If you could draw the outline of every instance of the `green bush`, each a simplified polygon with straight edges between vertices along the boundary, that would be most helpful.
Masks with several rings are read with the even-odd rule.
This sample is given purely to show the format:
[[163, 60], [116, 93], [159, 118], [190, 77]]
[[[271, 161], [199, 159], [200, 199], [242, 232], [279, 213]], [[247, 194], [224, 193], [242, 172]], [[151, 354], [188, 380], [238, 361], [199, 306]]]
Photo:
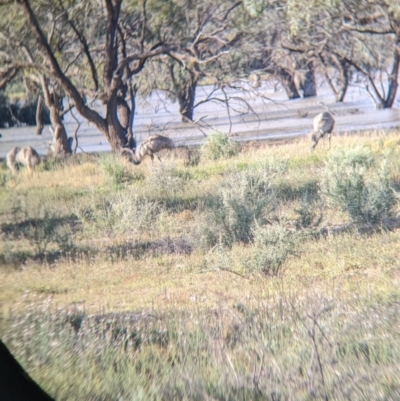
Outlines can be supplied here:
[[207, 137], [204, 143], [201, 148], [201, 153], [204, 158], [211, 160], [217, 160], [223, 158], [229, 158], [237, 155], [239, 150], [239, 146], [237, 142], [231, 140], [227, 135], [220, 132], [214, 132]]
[[156, 217], [161, 212], [157, 203], [139, 199], [138, 197], [129, 193], [119, 193], [110, 199], [103, 199], [99, 201], [94, 201], [92, 205], [77, 211], [77, 214], [84, 227], [85, 232], [92, 235], [105, 236], [108, 238], [114, 238], [123, 234], [126, 238], [133, 238], [143, 231], [150, 230], [154, 222]]
[[116, 187], [120, 186], [131, 178], [129, 174], [126, 169], [126, 167], [121, 159], [111, 154], [100, 155], [102, 156], [99, 159], [99, 163], [105, 175], [111, 184]]
[[357, 225], [374, 224], [381, 222], [384, 218], [392, 215], [396, 200], [394, 192], [391, 187], [391, 182], [386, 159], [382, 161], [378, 164], [370, 155], [366, 149], [358, 149], [334, 154], [326, 163], [324, 174], [324, 179], [322, 185], [322, 192], [331, 204], [339, 207], [348, 214], [352, 222]]
[[254, 239], [254, 253], [255, 251], [253, 268], [258, 271], [271, 275], [276, 275], [281, 271], [284, 263], [290, 255], [294, 253], [295, 248], [299, 240], [298, 236], [282, 225], [275, 223], [275, 224], [264, 226], [265, 227], [256, 226], [253, 231]]
[[255, 167], [227, 175], [223, 180], [219, 188], [215, 197], [210, 200], [208, 207], [207, 223], [202, 232], [202, 237], [201, 242], [207, 246], [212, 246], [219, 242], [226, 246], [231, 246], [236, 242], [248, 243], [252, 238], [252, 228], [255, 223], [260, 222], [276, 207], [276, 198], [271, 183], [271, 173], [265, 168]]
[[180, 194], [182, 194], [189, 178], [189, 175], [185, 172], [180, 171], [174, 164], [163, 163], [159, 163], [154, 165], [149, 176], [146, 177], [145, 182], [147, 189], [147, 195], [152, 198], [157, 199], [168, 199], [173, 200]]
[[28, 242], [33, 249], [35, 256], [43, 257], [48, 251], [50, 246], [56, 247], [58, 251], [66, 252], [75, 249], [75, 245], [72, 239], [73, 227], [76, 216], [60, 216], [55, 212], [51, 212], [41, 206], [34, 208], [19, 204], [12, 209], [13, 219], [12, 223], [3, 223], [1, 227], [2, 233], [10, 240], [24, 240]]
[[294, 222], [295, 227], [299, 230], [312, 230], [316, 227], [321, 223], [323, 217], [322, 208], [322, 204], [316, 200], [314, 194], [311, 195], [306, 191], [303, 195], [298, 207], [294, 210], [297, 216]]
[[339, 165], [343, 167], [352, 167], [350, 168], [361, 167], [370, 168], [374, 167], [376, 162], [376, 158], [373, 154], [369, 148], [359, 146], [354, 148], [348, 149], [344, 151], [340, 150], [332, 153], [327, 161], [327, 165], [330, 166]]

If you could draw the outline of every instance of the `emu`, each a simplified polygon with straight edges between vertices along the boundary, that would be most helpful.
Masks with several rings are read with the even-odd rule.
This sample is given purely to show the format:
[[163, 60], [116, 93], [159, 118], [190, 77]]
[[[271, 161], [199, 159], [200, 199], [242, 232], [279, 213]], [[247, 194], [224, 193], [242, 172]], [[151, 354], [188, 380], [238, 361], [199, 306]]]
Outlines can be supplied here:
[[17, 164], [21, 164], [27, 166], [29, 172], [32, 172], [36, 165], [40, 163], [40, 157], [36, 150], [30, 146], [27, 146], [22, 148], [16, 147], [12, 148], [7, 154], [7, 166], [11, 169], [13, 173], [17, 173], [17, 167], [16, 169]]
[[161, 163], [161, 159], [158, 154], [161, 150], [168, 149], [174, 149], [175, 145], [173, 141], [169, 138], [158, 134], [155, 134], [150, 136], [140, 143], [135, 152], [130, 149], [124, 148], [122, 152], [126, 152], [132, 156], [132, 162], [137, 165], [141, 163], [146, 155], [150, 156], [153, 162], [154, 160], [154, 155], [156, 155]]
[[335, 125], [335, 121], [331, 113], [327, 112], [322, 112], [315, 117], [313, 123], [313, 131], [311, 137], [312, 145], [311, 150], [314, 150], [317, 145], [319, 140], [324, 137], [325, 134], [328, 134], [329, 148], [331, 144], [331, 134]]

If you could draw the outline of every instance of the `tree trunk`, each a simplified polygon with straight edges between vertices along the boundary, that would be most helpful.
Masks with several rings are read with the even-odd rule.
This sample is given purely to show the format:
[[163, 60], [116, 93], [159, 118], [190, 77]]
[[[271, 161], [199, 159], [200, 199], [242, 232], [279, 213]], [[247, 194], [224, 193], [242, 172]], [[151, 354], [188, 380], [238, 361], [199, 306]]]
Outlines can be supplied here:
[[387, 97], [383, 105], [384, 108], [390, 108], [392, 107], [396, 97], [398, 86], [398, 79], [400, 60], [400, 51], [397, 47], [394, 53], [394, 59], [391, 73], [389, 79], [389, 89]]
[[[107, 102], [106, 125], [106, 129], [103, 133], [106, 137], [109, 143], [113, 152], [120, 152], [123, 147], [128, 147], [127, 129], [122, 126], [118, 117], [118, 103], [117, 94], [114, 92], [111, 96]], [[129, 126], [129, 118], [127, 124]]]
[[348, 89], [349, 81], [349, 67], [345, 60], [340, 60], [339, 64], [340, 66], [339, 70], [340, 72], [340, 84], [338, 92], [336, 94], [336, 102], [343, 102]]
[[[324, 73], [328, 83], [332, 90], [335, 96], [336, 102], [343, 102], [347, 91], [350, 78], [350, 70], [348, 62], [346, 60], [340, 59], [335, 55], [331, 54], [328, 62], [323, 54], [319, 55], [321, 62], [324, 67]], [[335, 65], [338, 72], [339, 76], [337, 80], [337, 88], [335, 85], [332, 78], [328, 75], [327, 69], [329, 65]]]
[[288, 72], [284, 69], [280, 67], [278, 67], [276, 73], [278, 78], [285, 90], [289, 99], [295, 99], [300, 98], [299, 92], [298, 92], [293, 76]]
[[197, 80], [191, 80], [188, 82], [184, 82], [179, 89], [179, 92], [177, 96], [180, 107], [179, 110], [182, 118], [182, 122], [193, 121], [195, 95], [197, 84]]
[[136, 85], [134, 86], [133, 87], [131, 81], [129, 87], [131, 102], [131, 106], [128, 125], [127, 136], [128, 146], [131, 150], [132, 149], [136, 148], [136, 142], [133, 135], [133, 127], [134, 119], [136, 108], [136, 97], [137, 89]]
[[43, 107], [44, 103], [43, 101], [43, 97], [39, 95], [37, 102], [36, 117], [36, 124], [37, 126], [36, 131], [36, 135], [42, 135], [43, 130], [44, 126], [43, 121]]
[[316, 86], [315, 73], [314, 66], [312, 61], [309, 61], [306, 65], [306, 72], [304, 76], [303, 85], [303, 98], [315, 96], [317, 95], [316, 90]]
[[51, 122], [53, 129], [53, 138], [51, 146], [53, 156], [58, 157], [63, 157], [67, 155], [72, 153], [72, 138], [68, 138], [66, 130], [61, 118], [60, 113], [59, 107], [54, 103], [50, 105], [50, 116]]
[[129, 121], [130, 111], [129, 107], [125, 99], [118, 97], [117, 101], [118, 105], [117, 108], [118, 116], [120, 123], [124, 130], [127, 130], [129, 125]]
[[50, 110], [50, 118], [53, 130], [53, 138], [51, 146], [53, 156], [58, 157], [63, 157], [69, 154], [72, 154], [72, 144], [73, 138], [68, 138], [66, 130], [62, 120], [62, 110], [61, 112], [62, 99], [59, 98], [54, 90], [50, 97], [50, 102], [46, 105]]
[[51, 124], [54, 128], [53, 132], [53, 138], [51, 146], [51, 155], [60, 158], [72, 153], [72, 147], [73, 139], [72, 137], [68, 138], [64, 125], [62, 124]]
[[54, 88], [49, 89], [49, 85], [46, 79], [43, 75], [40, 75], [40, 79], [45, 100], [46, 105], [50, 111], [50, 119], [53, 130], [52, 131], [53, 137], [50, 154], [56, 157], [62, 157], [72, 153], [72, 144], [73, 138], [68, 138], [66, 130], [62, 120], [62, 98], [60, 98]]

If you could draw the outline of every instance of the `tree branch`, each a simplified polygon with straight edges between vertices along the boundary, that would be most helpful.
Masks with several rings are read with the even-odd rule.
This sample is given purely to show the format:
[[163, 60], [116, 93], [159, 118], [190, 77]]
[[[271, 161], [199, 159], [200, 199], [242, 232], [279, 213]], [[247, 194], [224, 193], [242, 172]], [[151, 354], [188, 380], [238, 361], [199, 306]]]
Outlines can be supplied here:
[[17, 74], [19, 70], [19, 68], [14, 66], [11, 66], [4, 70], [0, 71], [0, 90], [4, 88]]
[[61, 1], [60, 2], [61, 6], [62, 6], [66, 16], [66, 20], [68, 24], [69, 24], [76, 35], [81, 44], [82, 44], [83, 50], [85, 54], [88, 61], [92, 77], [94, 84], [94, 90], [97, 91], [99, 87], [99, 83], [98, 79], [97, 70], [94, 63], [90, 50], [88, 43], [84, 35], [78, 29], [75, 24], [69, 17], [68, 13], [64, 8]]
[[32, 29], [39, 47], [43, 50], [45, 56], [50, 65], [51, 73], [58, 81], [71, 98], [80, 114], [92, 122], [103, 132], [107, 130], [105, 120], [96, 112], [88, 107], [79, 93], [77, 89], [62, 71], [41, 29], [34, 13], [30, 5], [28, 0], [19, 0], [19, 3], [24, 10], [28, 18], [28, 23]]

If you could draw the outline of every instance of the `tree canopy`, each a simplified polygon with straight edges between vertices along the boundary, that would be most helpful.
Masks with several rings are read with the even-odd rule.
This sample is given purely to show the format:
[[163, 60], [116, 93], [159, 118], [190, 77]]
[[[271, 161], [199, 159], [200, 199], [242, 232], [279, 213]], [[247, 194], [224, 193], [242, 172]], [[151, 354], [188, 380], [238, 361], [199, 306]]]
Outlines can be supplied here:
[[[313, 96], [317, 93], [317, 81], [324, 80], [330, 86], [338, 101], [343, 101], [354, 73], [360, 78], [378, 107], [392, 107], [396, 96], [400, 53], [400, 0], [312, 0], [308, 1], [284, 0], [226, 0], [219, 2], [192, 0], [66, 0], [0, 0], [0, 90], [12, 81], [21, 80], [26, 88], [43, 97], [50, 112], [55, 138], [54, 149], [63, 154], [71, 151], [70, 142], [62, 122], [63, 112], [61, 99], [67, 97], [78, 113], [97, 127], [106, 137], [114, 151], [134, 147], [133, 130], [136, 95], [147, 96], [152, 90], [164, 90], [172, 100], [178, 100], [183, 121], [193, 120], [193, 113], [196, 106], [196, 87], [203, 82], [214, 83], [216, 88], [222, 88], [238, 79], [248, 79], [252, 73], [280, 82], [290, 98]], [[106, 112], [100, 113], [93, 105], [95, 101], [102, 101]]]

